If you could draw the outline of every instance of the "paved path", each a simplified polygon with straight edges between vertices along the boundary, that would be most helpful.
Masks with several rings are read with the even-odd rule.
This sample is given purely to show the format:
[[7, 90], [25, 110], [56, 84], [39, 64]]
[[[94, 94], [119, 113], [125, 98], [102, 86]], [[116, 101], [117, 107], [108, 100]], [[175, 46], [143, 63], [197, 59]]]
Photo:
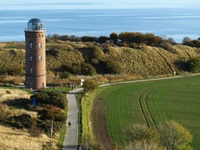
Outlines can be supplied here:
[[[65, 139], [63, 145], [63, 150], [77, 150], [78, 140], [78, 110], [76, 98], [76, 93], [82, 90], [82, 88], [81, 88], [71, 91], [67, 94], [68, 104], [68, 115], [66, 127], [67, 128], [67, 132], [65, 136]], [[69, 120], [71, 122], [71, 126], [69, 128], [68, 124]]]

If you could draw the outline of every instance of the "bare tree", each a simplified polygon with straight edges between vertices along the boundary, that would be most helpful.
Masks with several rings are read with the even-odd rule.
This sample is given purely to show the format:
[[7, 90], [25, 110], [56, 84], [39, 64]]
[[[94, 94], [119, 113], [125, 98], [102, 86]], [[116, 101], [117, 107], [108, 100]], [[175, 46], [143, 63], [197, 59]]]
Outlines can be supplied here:
[[170, 121], [165, 124], [160, 124], [158, 127], [158, 132], [159, 130], [161, 144], [164, 146], [166, 146], [167, 150], [192, 150], [192, 147], [190, 145], [191, 142], [193, 137], [189, 131], [190, 130], [188, 130], [180, 124], [174, 121]]

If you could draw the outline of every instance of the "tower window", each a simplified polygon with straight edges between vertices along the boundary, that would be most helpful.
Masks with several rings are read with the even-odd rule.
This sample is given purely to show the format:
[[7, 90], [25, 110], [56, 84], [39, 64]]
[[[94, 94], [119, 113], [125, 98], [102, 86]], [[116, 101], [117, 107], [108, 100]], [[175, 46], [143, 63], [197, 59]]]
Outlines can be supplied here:
[[42, 56], [39, 56], [38, 59], [38, 61], [42, 61]]
[[39, 43], [39, 48], [42, 48], [42, 43]]
[[31, 67], [30, 69], [30, 73], [33, 73], [33, 69]]
[[33, 44], [31, 42], [29, 45], [30, 48], [33, 48]]
[[30, 57], [30, 61], [33, 61], [33, 57], [31, 55]]

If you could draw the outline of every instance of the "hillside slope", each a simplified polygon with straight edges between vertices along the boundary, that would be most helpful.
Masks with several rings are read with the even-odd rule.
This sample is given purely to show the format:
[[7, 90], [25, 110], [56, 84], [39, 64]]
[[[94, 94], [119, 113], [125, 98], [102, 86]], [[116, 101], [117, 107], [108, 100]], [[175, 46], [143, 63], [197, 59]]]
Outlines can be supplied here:
[[[196, 48], [182, 45], [173, 45], [170, 51], [164, 49], [160, 47], [156, 47], [144, 46], [138, 49], [134, 48], [126, 47], [119, 47], [110, 43], [105, 44], [101, 44], [89, 42], [82, 42], [59, 41], [47, 43], [47, 68], [48, 76], [55, 77], [68, 78], [70, 74], [79, 75], [85, 75], [108, 74], [116, 74], [135, 75], [144, 77], [151, 76], [167, 75], [173, 74], [174, 71], [179, 72], [185, 71], [184, 62], [193, 57], [200, 57], [200, 50]], [[13, 43], [4, 43], [1, 48], [0, 55], [0, 75], [24, 75], [25, 59], [25, 51], [23, 47], [17, 46], [9, 46]], [[23, 43], [19, 43], [19, 45], [23, 45]]]

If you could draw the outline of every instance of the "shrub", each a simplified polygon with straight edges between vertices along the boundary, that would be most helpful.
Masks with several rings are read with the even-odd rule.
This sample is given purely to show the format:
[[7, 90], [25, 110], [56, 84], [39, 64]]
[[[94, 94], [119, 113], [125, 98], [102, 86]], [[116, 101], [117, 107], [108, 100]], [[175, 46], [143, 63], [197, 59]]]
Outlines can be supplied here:
[[188, 71], [195, 72], [200, 72], [200, 58], [191, 58], [186, 62]]
[[85, 80], [84, 85], [83, 83], [83, 87], [86, 92], [91, 91], [98, 88], [98, 83], [94, 80]]
[[65, 95], [61, 93], [54, 91], [50, 91], [44, 92], [46, 91], [40, 91], [40, 92], [32, 96], [31, 95], [31, 99], [36, 98], [38, 103], [40, 104], [44, 104], [56, 106], [62, 109], [64, 109], [67, 105], [67, 99]]
[[112, 32], [110, 35], [110, 39], [115, 43], [117, 43], [118, 38], [118, 34], [116, 32]]
[[23, 114], [19, 116], [13, 116], [6, 119], [5, 124], [6, 124], [19, 129], [24, 128], [29, 128], [34, 125], [36, 124], [36, 119], [32, 118], [30, 115], [26, 114]]
[[69, 72], [65, 71], [60, 73], [60, 78], [63, 79], [70, 78], [71, 74]]
[[7, 90], [6, 89], [6, 94], [11, 94], [11, 91]]
[[116, 64], [115, 62], [109, 61], [107, 62], [105, 68], [106, 66], [106, 72], [110, 74], [118, 74], [122, 73], [122, 69], [120, 65]]
[[158, 130], [160, 137], [161, 144], [167, 148], [167, 149], [174, 150], [192, 150], [192, 146], [191, 148], [190, 143], [192, 143], [192, 139], [193, 137], [189, 131], [184, 127], [180, 124], [174, 121], [170, 121], [164, 124], [161, 124], [158, 126]]
[[40, 110], [38, 112], [39, 119], [44, 120], [51, 120], [63, 122], [65, 121], [66, 117], [65, 113], [60, 108], [49, 105], [48, 105], [44, 107]]
[[31, 126], [28, 130], [28, 131], [30, 135], [30, 136], [34, 137], [38, 137], [42, 134], [41, 130], [37, 127], [35, 126]]

